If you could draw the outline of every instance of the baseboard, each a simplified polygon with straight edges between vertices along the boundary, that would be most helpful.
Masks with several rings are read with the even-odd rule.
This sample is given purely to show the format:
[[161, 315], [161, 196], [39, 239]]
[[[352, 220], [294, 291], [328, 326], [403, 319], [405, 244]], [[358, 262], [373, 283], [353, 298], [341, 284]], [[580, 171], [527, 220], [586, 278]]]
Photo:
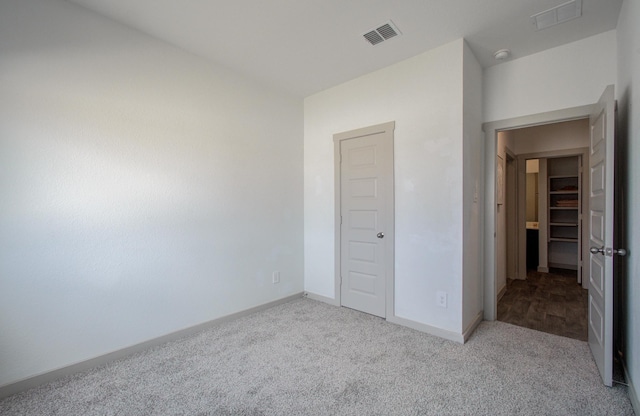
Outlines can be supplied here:
[[573, 264], [557, 263], [549, 263], [549, 268], [556, 268], [572, 270], [578, 270], [578, 266]]
[[463, 337], [463, 343], [467, 343], [466, 342], [473, 333], [480, 323], [482, 322], [483, 318], [483, 311], [480, 311], [476, 316], [472, 323], [465, 329], [462, 335]]
[[628, 384], [627, 392], [635, 414], [640, 416], [640, 402], [638, 394], [636, 389], [633, 383], [633, 380], [631, 379], [627, 370], [626, 364], [623, 359], [622, 365], [625, 376], [626, 383]]
[[544, 267], [538, 266], [537, 271], [543, 273], [549, 273], [549, 269], [548, 267]]
[[304, 293], [300, 292], [283, 298], [234, 313], [164, 335], [156, 338], [111, 352], [103, 355], [29, 377], [16, 382], [0, 386], [0, 399], [55, 380], [70, 375], [88, 370], [162, 344], [191, 335], [211, 327], [280, 305], [302, 297]]
[[507, 286], [506, 283], [498, 293], [497, 297], [497, 301], [498, 303], [505, 294], [507, 289]]
[[462, 344], [465, 342], [464, 335], [460, 334], [450, 331], [424, 324], [411, 320], [404, 318], [394, 316], [392, 317], [387, 317], [387, 321], [396, 324], [404, 326], [432, 335], [452, 341]]
[[[387, 322], [404, 326], [442, 338], [460, 343], [464, 343], [466, 339], [464, 334], [460, 334], [424, 324], [404, 318], [393, 316], [386, 318]], [[335, 306], [340, 307], [339, 303], [334, 299], [310, 292], [305, 292], [304, 296], [310, 299], [326, 303]], [[482, 320], [482, 313], [481, 311], [469, 328], [469, 332], [468, 337]]]
[[314, 300], [329, 304], [333, 306], [340, 306], [337, 301], [336, 299], [331, 298], [320, 295], [310, 292], [304, 292], [304, 297]]

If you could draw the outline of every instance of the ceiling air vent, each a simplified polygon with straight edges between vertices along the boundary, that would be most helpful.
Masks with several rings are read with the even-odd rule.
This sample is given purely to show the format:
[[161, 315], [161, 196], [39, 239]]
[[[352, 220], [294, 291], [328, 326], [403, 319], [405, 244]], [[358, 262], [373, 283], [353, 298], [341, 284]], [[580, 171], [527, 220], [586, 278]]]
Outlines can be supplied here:
[[553, 8], [531, 16], [537, 31], [580, 17], [582, 13], [582, 0], [572, 0]]
[[370, 43], [371, 45], [375, 45], [394, 37], [400, 35], [401, 33], [393, 23], [392, 21], [388, 21], [375, 29], [369, 31], [363, 35], [366, 41]]

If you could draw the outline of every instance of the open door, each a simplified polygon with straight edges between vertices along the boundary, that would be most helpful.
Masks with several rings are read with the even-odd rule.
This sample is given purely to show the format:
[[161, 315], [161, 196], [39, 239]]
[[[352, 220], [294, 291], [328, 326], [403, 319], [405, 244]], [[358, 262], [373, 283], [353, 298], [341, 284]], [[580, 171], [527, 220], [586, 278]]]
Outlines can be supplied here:
[[613, 280], [614, 256], [627, 254], [624, 250], [614, 248], [614, 187], [615, 111], [614, 88], [612, 84], [606, 88], [590, 116], [590, 201], [589, 216], [590, 232], [590, 268], [588, 314], [588, 333], [589, 345], [605, 386], [612, 386], [613, 360]]

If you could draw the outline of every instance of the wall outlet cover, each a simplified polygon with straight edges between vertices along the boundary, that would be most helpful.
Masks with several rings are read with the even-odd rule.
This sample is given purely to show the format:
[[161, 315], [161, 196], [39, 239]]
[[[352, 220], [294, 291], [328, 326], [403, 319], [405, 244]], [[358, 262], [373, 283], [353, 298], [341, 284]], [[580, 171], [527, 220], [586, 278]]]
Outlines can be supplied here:
[[437, 299], [436, 301], [437, 305], [443, 308], [447, 308], [447, 300], [448, 296], [446, 292], [442, 291], [438, 291], [437, 294]]

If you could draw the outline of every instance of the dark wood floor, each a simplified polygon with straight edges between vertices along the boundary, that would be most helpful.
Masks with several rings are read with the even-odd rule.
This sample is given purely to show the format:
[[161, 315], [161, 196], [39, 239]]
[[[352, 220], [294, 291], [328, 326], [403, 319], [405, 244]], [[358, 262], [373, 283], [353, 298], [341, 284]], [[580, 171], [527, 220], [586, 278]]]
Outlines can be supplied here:
[[577, 284], [576, 272], [562, 269], [552, 269], [550, 273], [542, 273], [530, 270], [526, 280], [518, 280], [508, 279], [506, 292], [498, 304], [498, 320], [516, 325], [571, 338], [587, 341], [588, 334], [587, 319], [587, 313], [588, 291]]

